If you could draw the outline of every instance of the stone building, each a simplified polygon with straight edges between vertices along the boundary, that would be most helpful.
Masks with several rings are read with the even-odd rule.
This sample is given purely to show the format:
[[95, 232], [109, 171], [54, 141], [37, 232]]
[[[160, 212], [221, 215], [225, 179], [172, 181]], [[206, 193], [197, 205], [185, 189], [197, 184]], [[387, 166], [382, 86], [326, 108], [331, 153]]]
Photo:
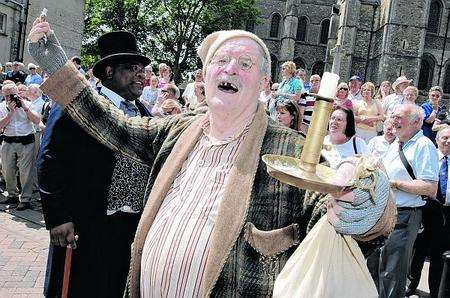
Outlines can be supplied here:
[[2, 65], [6, 62], [15, 60], [22, 61], [26, 64], [32, 61], [26, 50], [24, 52], [26, 37], [34, 21], [40, 14], [44, 7], [48, 9], [48, 18], [51, 22], [54, 30], [58, 33], [59, 40], [63, 47], [66, 51], [68, 56], [79, 55], [81, 47], [82, 36], [84, 25], [84, 0], [41, 0], [37, 1], [23, 0], [0, 0], [0, 62]]
[[436, 0], [261, 0], [257, 2], [262, 12], [262, 21], [254, 27], [254, 31], [267, 43], [272, 54], [274, 70], [272, 76], [277, 77], [281, 63], [292, 59], [298, 66], [306, 69], [309, 74], [316, 73], [320, 74], [325, 70], [330, 70], [334, 56], [339, 62], [338, 73], [344, 81], [355, 74], [378, 84], [384, 80], [392, 81], [401, 74], [411, 78], [419, 89], [426, 90], [433, 85], [441, 85], [446, 93], [450, 93], [450, 37], [449, 30], [450, 12], [450, 1]]

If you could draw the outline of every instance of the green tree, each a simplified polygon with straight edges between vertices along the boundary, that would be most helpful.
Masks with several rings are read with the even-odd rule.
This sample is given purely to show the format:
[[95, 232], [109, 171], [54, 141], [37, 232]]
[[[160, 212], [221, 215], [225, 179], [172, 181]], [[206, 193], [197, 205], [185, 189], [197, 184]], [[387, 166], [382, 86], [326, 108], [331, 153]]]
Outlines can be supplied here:
[[216, 30], [233, 29], [244, 29], [258, 21], [259, 13], [254, 0], [85, 0], [85, 28], [82, 51], [83, 59], [88, 65], [96, 61], [98, 53], [96, 47], [96, 40], [101, 34], [113, 30], [128, 30], [136, 35], [141, 50], [152, 59], [153, 63], [165, 62], [172, 66], [175, 82], [179, 82], [186, 71], [192, 70], [200, 64], [197, 58], [196, 49], [206, 35]]

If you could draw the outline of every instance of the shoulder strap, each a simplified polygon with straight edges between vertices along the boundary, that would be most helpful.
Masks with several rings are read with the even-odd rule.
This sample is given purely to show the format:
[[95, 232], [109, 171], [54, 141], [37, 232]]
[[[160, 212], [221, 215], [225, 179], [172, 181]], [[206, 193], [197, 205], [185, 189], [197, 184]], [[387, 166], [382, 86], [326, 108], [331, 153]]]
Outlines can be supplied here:
[[410, 164], [407, 160], [404, 154], [403, 150], [399, 150], [399, 156], [402, 162], [408, 173], [414, 181], [416, 178], [412, 168]]
[[356, 143], [356, 138], [357, 137], [353, 136], [353, 147], [355, 155], [358, 154]]

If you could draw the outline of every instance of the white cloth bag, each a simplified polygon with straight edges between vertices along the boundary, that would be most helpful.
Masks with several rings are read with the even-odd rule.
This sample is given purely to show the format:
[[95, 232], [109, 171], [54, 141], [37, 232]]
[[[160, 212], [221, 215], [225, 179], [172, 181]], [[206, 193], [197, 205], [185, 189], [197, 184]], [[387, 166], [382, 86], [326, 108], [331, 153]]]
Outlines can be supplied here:
[[276, 298], [292, 297], [313, 298], [374, 298], [378, 297], [377, 289], [369, 272], [363, 255], [355, 240], [350, 236], [338, 234], [328, 221], [327, 216], [323, 216], [308, 234], [290, 258], [276, 280], [273, 295]]

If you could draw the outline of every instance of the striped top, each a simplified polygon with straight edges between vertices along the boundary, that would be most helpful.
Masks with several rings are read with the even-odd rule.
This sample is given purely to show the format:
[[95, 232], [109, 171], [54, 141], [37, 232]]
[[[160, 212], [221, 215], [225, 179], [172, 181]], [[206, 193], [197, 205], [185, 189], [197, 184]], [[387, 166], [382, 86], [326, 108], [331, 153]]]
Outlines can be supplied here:
[[198, 297], [203, 296], [202, 290], [203, 276], [211, 243], [211, 235], [214, 228], [219, 206], [223, 196], [228, 176], [236, 158], [238, 150], [248, 131], [248, 127], [235, 137], [221, 142], [215, 142], [211, 140], [204, 134], [197, 143], [180, 170], [166, 196], [147, 235], [141, 261], [141, 297]]
[[301, 98], [300, 101], [300, 105], [304, 108], [304, 112], [302, 122], [302, 126], [305, 127], [306, 131], [304, 131], [305, 135], [306, 133], [311, 121], [315, 103], [315, 97], [313, 96], [306, 96], [305, 98]]

